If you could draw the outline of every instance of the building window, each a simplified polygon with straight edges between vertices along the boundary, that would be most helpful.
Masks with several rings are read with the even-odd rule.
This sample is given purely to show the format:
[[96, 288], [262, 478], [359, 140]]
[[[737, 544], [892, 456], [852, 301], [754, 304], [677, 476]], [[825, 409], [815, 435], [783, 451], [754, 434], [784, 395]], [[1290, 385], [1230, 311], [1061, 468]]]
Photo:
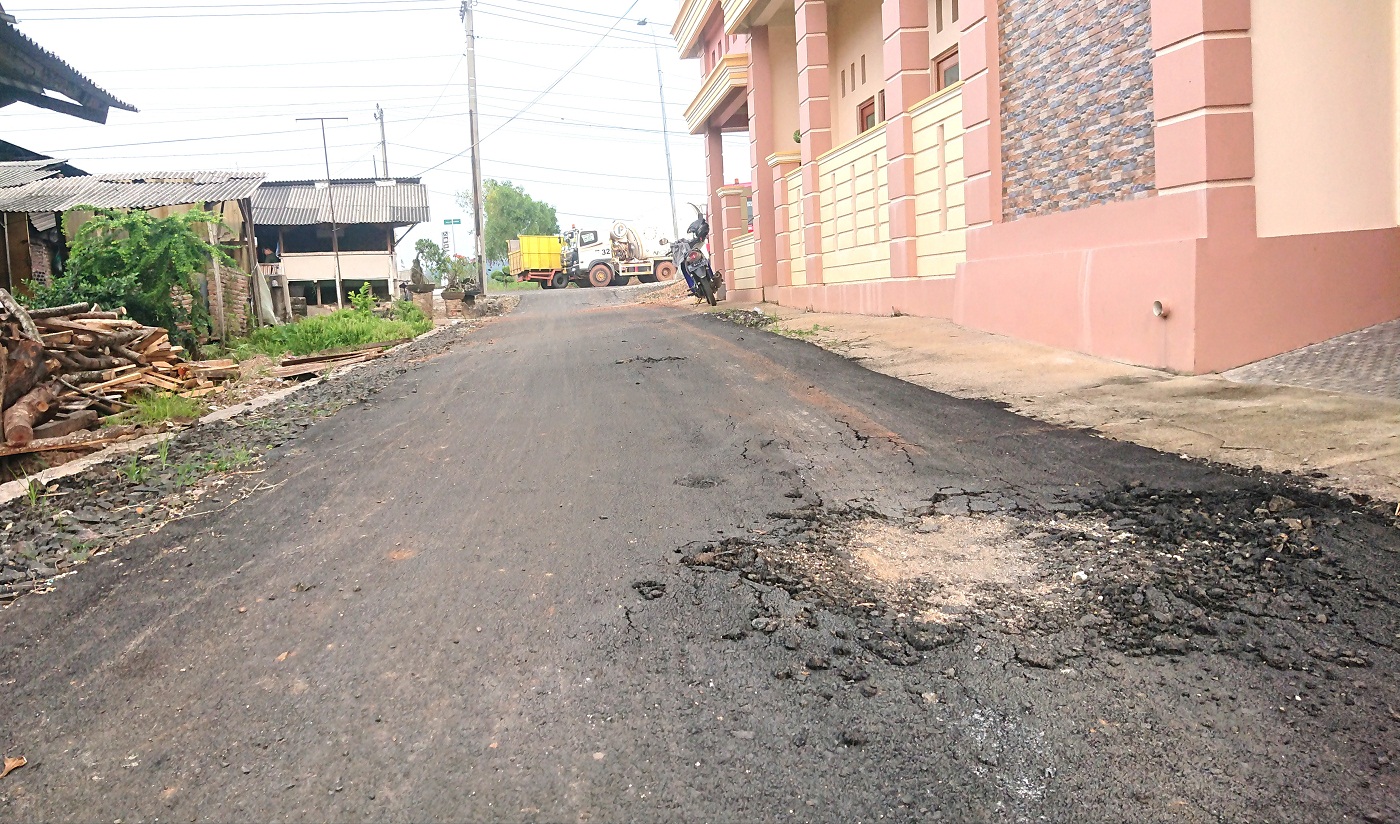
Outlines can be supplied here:
[[841, 96], [844, 98], [846, 95], [846, 71], [843, 69], [840, 74], [841, 80]]
[[959, 18], [959, 0], [951, 0], [951, 19], [953, 22], [957, 22]]
[[878, 116], [879, 122], [884, 122], [887, 120], [885, 104], [885, 93], [883, 89], [877, 93], [878, 111]]
[[860, 61], [860, 69], [861, 83], [864, 84], [867, 82], [866, 62], [866, 56], [861, 54]]
[[858, 119], [858, 132], [863, 133], [873, 128], [877, 125], [877, 120], [876, 99], [873, 97], [862, 103], [859, 108]]
[[935, 91], [940, 91], [960, 81], [960, 68], [957, 48], [954, 47], [936, 58], [933, 62], [933, 71], [935, 83]]

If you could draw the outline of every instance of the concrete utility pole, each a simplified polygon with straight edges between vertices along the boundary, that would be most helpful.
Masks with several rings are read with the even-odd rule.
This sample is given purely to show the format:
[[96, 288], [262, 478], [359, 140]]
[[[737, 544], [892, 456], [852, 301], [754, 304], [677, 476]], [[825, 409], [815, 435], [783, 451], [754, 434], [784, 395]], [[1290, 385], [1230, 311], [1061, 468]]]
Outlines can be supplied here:
[[327, 195], [331, 222], [331, 238], [334, 260], [337, 303], [337, 308], [344, 308], [344, 297], [338, 243], [338, 227], [336, 219], [328, 151], [328, 146], [325, 129], [325, 121], [330, 120], [346, 121], [348, 117], [306, 117], [295, 119], [301, 121], [319, 121], [323, 140], [323, 151], [325, 162]]
[[384, 178], [389, 178], [389, 168], [387, 156], [387, 141], [385, 127], [385, 121], [384, 112], [378, 103], [376, 106], [374, 118], [379, 122], [381, 135], [381, 154], [382, 162], [378, 173]]
[[471, 150], [473, 223], [475, 239], [475, 259], [480, 294], [486, 295], [488, 281], [484, 260], [484, 205], [482, 197], [482, 183], [479, 128], [473, 9], [476, 0], [463, 0], [460, 13], [466, 28], [466, 53]]
[[[661, 65], [659, 45], [653, 39], [653, 45], [658, 77], [658, 88], [661, 110], [661, 119], [668, 180], [668, 188], [673, 228], [672, 240], [678, 239], [680, 235], [676, 201], [671, 150], [669, 141], [668, 118], [664, 93], [664, 78]], [[650, 23], [647, 19], [643, 18], [636, 25], [644, 27]]]

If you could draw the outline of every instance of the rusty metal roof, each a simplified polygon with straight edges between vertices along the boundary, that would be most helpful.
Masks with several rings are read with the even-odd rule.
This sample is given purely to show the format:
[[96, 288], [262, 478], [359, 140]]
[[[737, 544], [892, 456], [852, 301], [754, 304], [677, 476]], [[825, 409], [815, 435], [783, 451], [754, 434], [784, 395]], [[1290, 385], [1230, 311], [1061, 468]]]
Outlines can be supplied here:
[[237, 200], [251, 196], [264, 179], [264, 174], [253, 172], [163, 172], [100, 174], [62, 178], [51, 178], [0, 189], [0, 212], [60, 212], [84, 206], [104, 208], [145, 208]]
[[[390, 180], [356, 179], [334, 181], [329, 193], [333, 196], [336, 222], [341, 225], [364, 224], [387, 224], [402, 226], [425, 222], [430, 220], [427, 189], [416, 177]], [[316, 181], [270, 181], [263, 184], [253, 195], [254, 222], [259, 225], [282, 226], [331, 224], [330, 205], [326, 183]]]
[[45, 179], [56, 177], [61, 174], [61, 167], [65, 165], [64, 161], [49, 159], [43, 160], [17, 161], [0, 162], [0, 188], [4, 188], [22, 185]]

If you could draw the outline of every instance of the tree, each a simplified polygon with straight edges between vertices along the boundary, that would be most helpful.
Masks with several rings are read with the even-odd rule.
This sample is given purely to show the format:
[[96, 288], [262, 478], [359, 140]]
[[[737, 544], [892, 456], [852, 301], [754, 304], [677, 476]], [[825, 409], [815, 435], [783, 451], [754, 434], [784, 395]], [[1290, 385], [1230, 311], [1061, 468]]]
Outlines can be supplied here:
[[422, 262], [426, 279], [447, 286], [461, 286], [469, 282], [476, 283], [475, 263], [460, 255], [448, 256], [438, 243], [426, 238], [420, 238], [414, 245], [415, 252]]
[[140, 209], [129, 211], [78, 207], [94, 214], [77, 232], [65, 273], [46, 286], [35, 286], [29, 302], [37, 308], [83, 302], [95, 303], [108, 310], [124, 305], [131, 317], [144, 324], [166, 328], [172, 339], [180, 341], [192, 352], [201, 333], [207, 330], [209, 320], [197, 277], [205, 274], [215, 258], [224, 266], [237, 269], [237, 262], [204, 238], [196, 227], [219, 222], [218, 216], [198, 208], [159, 219]]
[[[549, 204], [532, 199], [521, 186], [488, 178], [483, 184], [483, 199], [485, 206], [484, 252], [487, 261], [500, 261], [507, 258], [509, 241], [523, 235], [551, 235], [559, 233], [559, 224], [555, 208]], [[471, 197], [464, 193], [459, 195], [459, 203], [465, 208], [472, 209]]]

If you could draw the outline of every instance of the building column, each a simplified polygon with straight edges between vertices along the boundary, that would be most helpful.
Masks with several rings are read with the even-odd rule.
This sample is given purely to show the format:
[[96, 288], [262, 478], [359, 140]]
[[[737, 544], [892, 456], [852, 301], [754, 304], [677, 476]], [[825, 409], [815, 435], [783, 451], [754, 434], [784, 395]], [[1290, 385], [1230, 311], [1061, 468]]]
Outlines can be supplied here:
[[749, 116], [748, 126], [752, 171], [750, 179], [753, 189], [754, 229], [756, 240], [757, 282], [761, 290], [777, 285], [777, 271], [776, 212], [777, 194], [767, 159], [775, 150], [774, 117], [771, 58], [767, 26], [753, 28], [749, 35], [749, 59], [747, 107]]
[[801, 156], [799, 152], [786, 152], [766, 157], [774, 193], [774, 220], [775, 226], [776, 286], [787, 287], [792, 286], [792, 257], [790, 237], [790, 221], [793, 210], [801, 209], [801, 203], [790, 202], [787, 177], [800, 166]]
[[915, 149], [913, 143], [913, 122], [908, 110], [931, 94], [930, 49], [927, 0], [882, 0], [882, 21], [884, 37], [883, 62], [886, 68], [885, 89], [887, 173], [889, 206], [890, 273], [894, 278], [917, 276], [917, 245], [915, 167]]
[[806, 278], [808, 284], [823, 283], [822, 261], [821, 182], [817, 159], [832, 148], [828, 23], [828, 5], [826, 0], [797, 0], [795, 13], [797, 40], [798, 87], [803, 191], [802, 205]]
[[978, 229], [1003, 220], [1002, 192], [999, 55], [1000, 47], [996, 0], [962, 0], [962, 30], [959, 40], [959, 58], [963, 80], [964, 169], [966, 176], [965, 190], [967, 220], [970, 235], [975, 235]]
[[717, 126], [707, 125], [705, 135], [705, 150], [706, 172], [705, 181], [708, 205], [708, 216], [711, 227], [711, 259], [723, 260], [725, 249], [723, 217], [719, 189], [725, 185], [723, 156], [722, 133]]
[[1185, 187], [1243, 185], [1254, 177], [1254, 138], [1252, 114], [1247, 108], [1253, 103], [1252, 52], [1249, 31], [1251, 21], [1249, 0], [1155, 0], [1152, 4], [1153, 92], [1157, 189], [1163, 196]]

